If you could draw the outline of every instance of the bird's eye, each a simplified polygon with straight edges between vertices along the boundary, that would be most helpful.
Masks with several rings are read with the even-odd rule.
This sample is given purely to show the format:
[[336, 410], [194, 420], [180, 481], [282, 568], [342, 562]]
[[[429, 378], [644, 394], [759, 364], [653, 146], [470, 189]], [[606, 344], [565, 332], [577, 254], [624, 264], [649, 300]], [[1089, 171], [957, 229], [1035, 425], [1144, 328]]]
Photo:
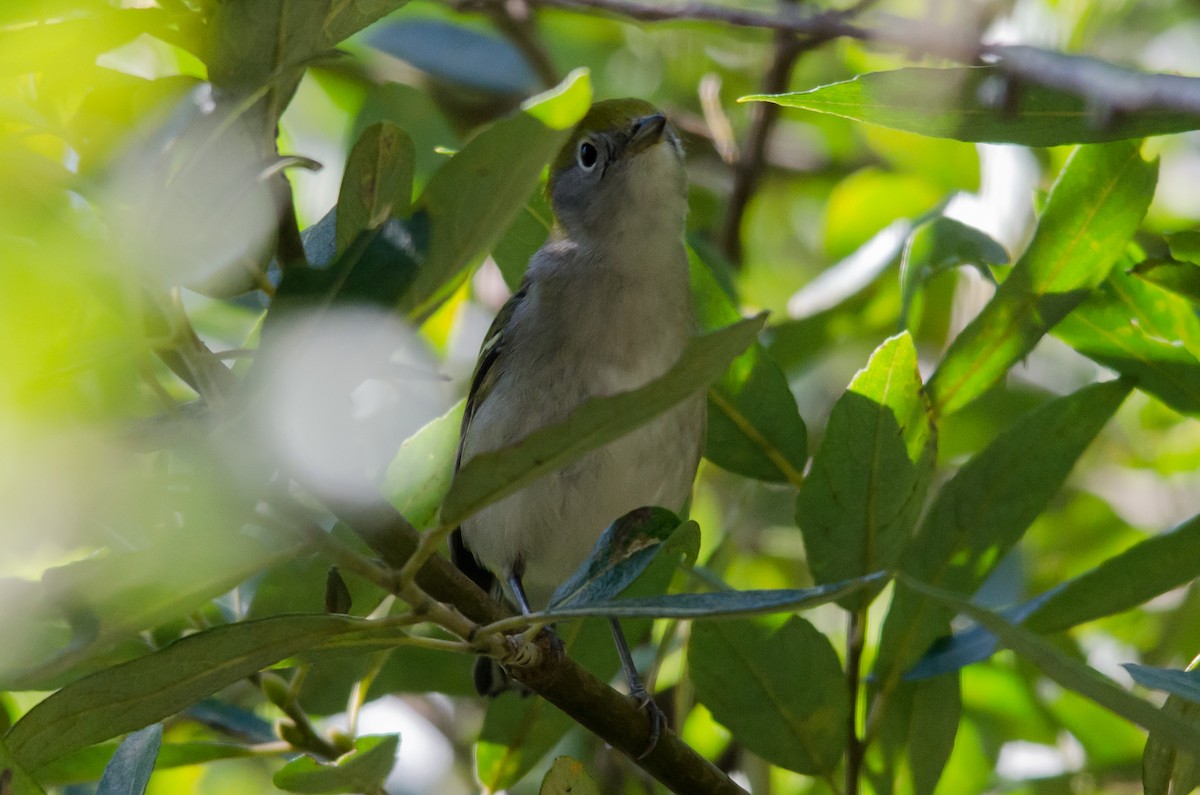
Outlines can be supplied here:
[[589, 172], [593, 170], [599, 158], [599, 152], [596, 146], [590, 141], [584, 141], [580, 146], [577, 155], [577, 159], [580, 166], [585, 172]]

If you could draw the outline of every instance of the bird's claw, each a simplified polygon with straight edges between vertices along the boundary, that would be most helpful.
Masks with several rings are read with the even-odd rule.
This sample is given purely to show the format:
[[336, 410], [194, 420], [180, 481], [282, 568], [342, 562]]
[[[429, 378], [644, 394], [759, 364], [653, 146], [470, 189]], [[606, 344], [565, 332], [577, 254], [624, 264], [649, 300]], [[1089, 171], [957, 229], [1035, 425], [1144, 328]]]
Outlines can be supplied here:
[[649, 735], [646, 748], [637, 756], [639, 760], [648, 756], [655, 748], [661, 736], [663, 727], [667, 724], [667, 719], [665, 714], [645, 688], [641, 687], [630, 694], [637, 703], [639, 708], [646, 713], [649, 723]]

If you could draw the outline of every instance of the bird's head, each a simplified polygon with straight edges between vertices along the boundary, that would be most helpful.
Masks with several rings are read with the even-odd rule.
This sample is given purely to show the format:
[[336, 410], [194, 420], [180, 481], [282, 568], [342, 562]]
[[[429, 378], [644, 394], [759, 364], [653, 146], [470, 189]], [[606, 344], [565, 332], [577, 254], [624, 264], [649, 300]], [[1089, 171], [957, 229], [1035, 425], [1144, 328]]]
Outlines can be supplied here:
[[640, 99], [619, 99], [595, 103], [551, 166], [548, 192], [556, 218], [567, 236], [585, 238], [630, 232], [641, 223], [681, 228], [686, 211], [686, 179], [681, 141], [661, 111]]

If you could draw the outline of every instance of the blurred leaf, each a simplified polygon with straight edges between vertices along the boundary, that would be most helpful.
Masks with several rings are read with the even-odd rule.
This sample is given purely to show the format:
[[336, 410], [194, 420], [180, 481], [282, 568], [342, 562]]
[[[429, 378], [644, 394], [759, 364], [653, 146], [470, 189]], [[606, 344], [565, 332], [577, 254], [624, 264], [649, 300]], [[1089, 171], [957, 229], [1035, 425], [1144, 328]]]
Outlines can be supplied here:
[[415, 154], [414, 142], [400, 127], [385, 121], [368, 126], [357, 140], [347, 160], [339, 194], [336, 217], [336, 249], [343, 252], [359, 234], [379, 227], [390, 217], [407, 216], [411, 204]]
[[1166, 239], [1172, 257], [1178, 260], [1200, 266], [1200, 231], [1189, 230], [1168, 235]]
[[[9, 749], [6, 737], [0, 736], [0, 785], [11, 788], [12, 795], [45, 795], [45, 791], [40, 787], [38, 783], [25, 769], [17, 758]], [[4, 777], [5, 773], [11, 775], [11, 779], [5, 781]]]
[[[277, 615], [304, 613], [315, 614], [323, 612], [325, 607], [325, 586], [330, 564], [329, 557], [322, 552], [294, 550], [287, 558], [268, 569], [254, 587], [253, 597], [243, 618], [250, 620]], [[381, 601], [383, 594], [377, 586], [351, 573], [346, 573], [350, 597], [357, 615], [366, 615]], [[330, 533], [333, 538], [354, 550], [369, 557], [373, 554], [364, 542], [343, 524], [338, 522]]]
[[1042, 673], [1062, 686], [1079, 694], [1123, 718], [1148, 730], [1162, 735], [1163, 740], [1179, 748], [1200, 748], [1200, 727], [1192, 725], [1176, 716], [1161, 712], [1149, 703], [1132, 695], [1093, 668], [1067, 655], [1039, 636], [1004, 620], [991, 611], [976, 606], [950, 592], [923, 583], [902, 574], [904, 586], [940, 604], [948, 612], [961, 612], [990, 630], [1009, 648], [1024, 660], [1037, 667]]
[[790, 612], [806, 609], [844, 598], [862, 589], [877, 586], [886, 577], [884, 573], [878, 572], [851, 580], [801, 589], [733, 590], [720, 592], [671, 594], [642, 598], [625, 598], [591, 602], [581, 605], [558, 608], [537, 614], [557, 619], [601, 616], [623, 618], [667, 618], [690, 619], [713, 617], [743, 616], [767, 613]]
[[[1059, 489], [1079, 457], [1127, 396], [1131, 386], [1122, 380], [1092, 385], [1039, 407], [1002, 432], [989, 446], [972, 458], [939, 492], [902, 560], [900, 570], [928, 584], [960, 594], [972, 594]], [[884, 624], [877, 667], [884, 688], [915, 661], [938, 636], [946, 633], [951, 614], [904, 587], [898, 587]]]
[[[471, 656], [408, 646], [401, 646], [390, 652], [387, 661], [371, 683], [368, 698], [372, 699], [385, 694], [400, 693], [424, 693], [435, 692], [458, 696], [476, 696], [472, 683], [472, 668], [475, 661]], [[335, 712], [345, 708], [344, 699], [339, 707]]]
[[1122, 374], [1136, 378], [1138, 386], [1181, 413], [1200, 414], [1200, 325], [1194, 304], [1172, 293], [1131, 275], [1118, 266], [1109, 275], [1108, 279], [1054, 329], [1054, 334], [1084, 355]]
[[600, 795], [600, 790], [594, 779], [589, 775], [581, 762], [569, 757], [563, 756], [555, 759], [544, 778], [538, 791], [538, 795]]
[[369, 87], [361, 109], [354, 121], [351, 139], [356, 139], [371, 125], [380, 122], [390, 122], [405, 130], [415, 143], [414, 185], [419, 191], [436, 170], [447, 163], [447, 157], [442, 150], [459, 148], [459, 140], [428, 93], [418, 88], [400, 83], [389, 82], [382, 85], [373, 85]]
[[759, 316], [693, 339], [675, 365], [664, 375], [635, 390], [586, 401], [562, 422], [535, 431], [516, 444], [497, 451], [476, 456], [459, 470], [441, 508], [441, 524], [455, 526], [479, 509], [516, 491], [547, 472], [559, 469], [589, 451], [625, 434], [693, 395], [716, 379], [729, 363], [753, 341], [764, 320]]
[[354, 750], [336, 760], [333, 764], [322, 764], [307, 756], [303, 756], [288, 763], [274, 774], [273, 782], [276, 787], [290, 792], [303, 793], [345, 793], [349, 792], [370, 793], [380, 789], [394, 766], [400, 739], [399, 734], [362, 736], [355, 739]]
[[421, 529], [431, 526], [435, 522], [438, 508], [445, 497], [454, 476], [455, 459], [465, 400], [461, 400], [445, 414], [433, 420], [402, 444], [387, 469], [381, 491], [392, 505], [416, 528]]
[[865, 125], [858, 129], [871, 151], [888, 162], [894, 170], [918, 174], [946, 192], [961, 191], [978, 192], [980, 183], [980, 161], [978, 148], [972, 144], [946, 139], [939, 139], [874, 125]]
[[833, 259], [847, 257], [865, 244], [875, 235], [899, 219], [915, 219], [930, 211], [943, 199], [945, 192], [918, 175], [889, 173], [874, 167], [867, 167], [855, 172], [839, 182], [829, 195], [823, 220], [824, 251]]
[[162, 724], [155, 723], [141, 730], [130, 733], [121, 743], [104, 769], [96, 795], [140, 795], [145, 792], [156, 763], [156, 759], [161, 745], [163, 730]]
[[431, 226], [430, 251], [403, 306], [413, 318], [424, 319], [459, 285], [469, 266], [485, 255], [504, 233], [538, 183], [542, 170], [568, 138], [575, 124], [583, 117], [591, 104], [591, 86], [586, 71], [576, 71], [554, 90], [524, 103], [522, 112], [496, 123], [475, 137], [433, 176], [416, 205], [419, 212], [428, 213]]
[[[754, 342], [746, 352], [737, 357], [722, 376], [709, 390], [706, 457], [723, 468], [744, 476], [772, 482], [800, 483], [807, 456], [807, 432], [783, 372], [759, 343]], [[688, 249], [692, 291], [702, 330], [711, 330], [739, 321], [741, 315], [708, 266], [693, 249]]]
[[916, 795], [932, 795], [951, 754], [963, 715], [962, 688], [959, 675], [955, 673], [915, 682], [904, 682], [887, 696], [879, 727], [879, 743], [885, 766], [881, 774], [894, 782], [896, 791], [905, 792], [907, 783]]
[[1200, 669], [1188, 670], [1177, 670], [1165, 669], [1125, 662], [1123, 666], [1137, 683], [1144, 687], [1174, 695], [1193, 703], [1200, 704]]
[[1055, 184], [1033, 240], [990, 302], [954, 341], [927, 385], [936, 413], [947, 414], [965, 405], [1002, 378], [1009, 368], [1029, 352], [1045, 333], [1088, 296], [1086, 292], [1102, 282], [1145, 213], [1156, 184], [1157, 163], [1142, 160], [1139, 141], [1076, 149]]
[[[35, 772], [38, 780], [49, 786], [93, 782], [100, 778], [107, 764], [119, 747], [117, 742], [107, 742], [81, 749], [37, 768]], [[254, 757], [258, 752], [247, 745], [231, 743], [197, 742], [167, 743], [160, 746], [153, 768], [160, 771], [172, 768], [202, 764], [218, 760]], [[267, 741], [275, 740], [273, 734]]]
[[286, 269], [265, 319], [263, 331], [265, 337], [286, 317], [302, 312], [308, 317], [337, 305], [364, 304], [392, 308], [406, 293], [417, 278], [427, 246], [427, 219], [419, 215], [407, 220], [389, 219], [376, 229], [359, 234], [343, 253], [326, 267], [291, 266]]
[[[1183, 752], [1175, 746], [1152, 731], [1147, 740], [1143, 757], [1142, 771], [1144, 795], [1186, 795], [1200, 786], [1200, 754]], [[1190, 724], [1200, 731], [1200, 705], [1171, 694], [1161, 708], [1163, 713]]]
[[[1131, 113], [1117, 113], [1107, 118], [1079, 94], [1028, 82], [1017, 82], [997, 66], [946, 68], [908, 68], [867, 74], [802, 92], [774, 95], [750, 95], [738, 101], [767, 101], [935, 137], [975, 142], [1016, 143], [1028, 146], [1053, 146], [1076, 143], [1096, 143], [1182, 132], [1200, 127], [1200, 117], [1152, 105]], [[1175, 76], [1154, 75], [1125, 69], [1089, 58], [1041, 51], [1040, 55], [1073, 72], [1102, 70], [1125, 80], [1137, 80], [1164, 87], [1163, 80], [1189, 80]]]
[[1174, 261], [1149, 259], [1137, 263], [1131, 272], [1139, 278], [1166, 289], [1196, 304], [1200, 304], [1200, 265], [1190, 261], [1178, 262]]
[[[809, 567], [817, 583], [830, 583], [893, 567], [910, 538], [913, 526], [923, 505], [936, 457], [936, 435], [917, 365], [917, 352], [907, 331], [884, 342], [872, 355], [865, 369], [860, 370], [831, 411], [822, 442], [796, 502], [796, 521], [804, 536]], [[875, 588], [839, 602], [847, 611], [864, 609], [879, 591]]]
[[908, 325], [908, 316], [914, 297], [921, 286], [943, 271], [966, 265], [976, 266], [986, 279], [994, 280], [986, 265], [1004, 265], [1009, 263], [1008, 254], [1000, 244], [981, 231], [945, 216], [939, 216], [915, 227], [906, 241], [901, 260], [900, 274], [901, 292], [901, 325]]
[[279, 617], [215, 627], [183, 638], [154, 653], [92, 675], [64, 687], [36, 705], [15, 724], [6, 737], [10, 751], [25, 766], [35, 768], [78, 749], [171, 716], [199, 699], [313, 645], [363, 629], [363, 622], [337, 615]]
[[514, 292], [519, 289], [530, 259], [546, 241], [553, 222], [553, 213], [543, 191], [535, 191], [526, 203], [504, 235], [493, 248], [492, 256], [499, 268], [509, 289]]
[[806, 621], [794, 615], [776, 631], [751, 620], [704, 621], [694, 624], [688, 644], [689, 667], [697, 697], [742, 745], [775, 765], [812, 776], [832, 770], [840, 760], [848, 738], [849, 700], [840, 661], [827, 638]]
[[643, 572], [657, 554], [660, 547], [681, 525], [682, 520], [671, 511], [658, 507], [646, 507], [636, 509], [615, 520], [600, 536], [588, 557], [556, 590], [550, 600], [549, 609], [606, 600], [618, 595]]
[[407, 62], [438, 80], [488, 92], [518, 96], [525, 96], [538, 90], [541, 86], [526, 57], [511, 41], [443, 20], [403, 18], [375, 27], [366, 38], [370, 45], [384, 52]]

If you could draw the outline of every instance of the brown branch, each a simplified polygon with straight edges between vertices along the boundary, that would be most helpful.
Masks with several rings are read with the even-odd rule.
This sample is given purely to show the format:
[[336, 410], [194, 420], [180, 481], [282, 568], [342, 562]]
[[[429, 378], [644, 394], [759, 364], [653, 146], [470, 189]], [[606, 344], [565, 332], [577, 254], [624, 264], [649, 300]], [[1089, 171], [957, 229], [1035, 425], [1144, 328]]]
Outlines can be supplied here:
[[494, 0], [485, 4], [484, 10], [492, 18], [495, 25], [523, 54], [527, 62], [537, 75], [544, 88], [550, 88], [558, 84], [562, 78], [548, 51], [536, 34], [532, 11], [526, 2]]

